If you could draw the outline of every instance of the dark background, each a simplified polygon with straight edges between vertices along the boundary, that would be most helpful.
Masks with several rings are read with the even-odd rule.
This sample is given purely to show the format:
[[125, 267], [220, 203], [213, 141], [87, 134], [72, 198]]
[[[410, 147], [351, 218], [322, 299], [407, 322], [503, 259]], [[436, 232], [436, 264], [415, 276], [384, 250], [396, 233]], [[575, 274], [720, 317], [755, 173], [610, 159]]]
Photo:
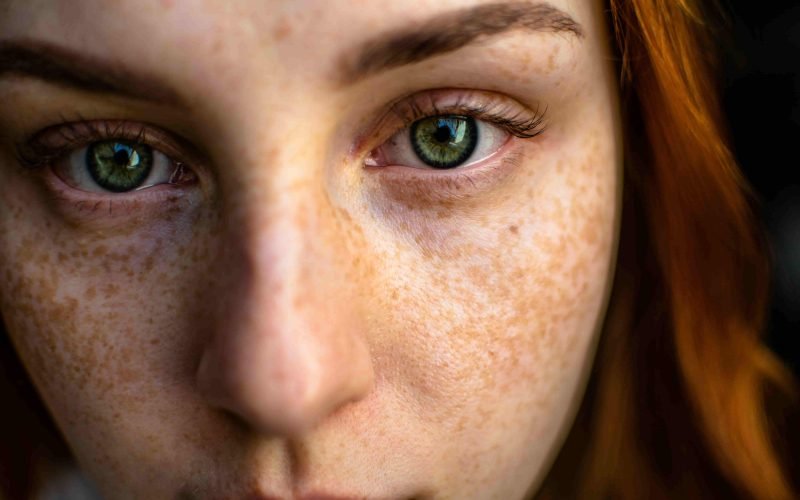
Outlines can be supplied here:
[[768, 329], [767, 344], [800, 376], [800, 1], [758, 0], [722, 0], [732, 34], [731, 40], [720, 39], [723, 46], [723, 102], [728, 119], [735, 153], [745, 174], [753, 185], [761, 201], [761, 211], [768, 233], [773, 259], [772, 305]]

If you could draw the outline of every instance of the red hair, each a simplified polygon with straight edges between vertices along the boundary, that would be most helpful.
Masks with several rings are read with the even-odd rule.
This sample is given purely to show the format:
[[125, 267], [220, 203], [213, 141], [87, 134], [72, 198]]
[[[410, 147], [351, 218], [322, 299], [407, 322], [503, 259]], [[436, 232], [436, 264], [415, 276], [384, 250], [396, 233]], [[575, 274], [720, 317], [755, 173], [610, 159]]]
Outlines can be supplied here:
[[777, 433], [772, 430], [781, 421], [768, 404], [796, 402], [793, 377], [761, 342], [769, 291], [769, 264], [764, 235], [753, 213], [754, 199], [726, 144], [718, 93], [714, 86], [714, 63], [708, 56], [715, 43], [705, 20], [713, 13], [701, 11], [699, 3], [691, 0], [610, 0], [610, 14], [621, 62], [621, 88], [625, 120], [626, 155], [622, 228], [614, 290], [595, 366], [579, 416], [538, 498], [753, 498], [775, 500], [795, 498]]

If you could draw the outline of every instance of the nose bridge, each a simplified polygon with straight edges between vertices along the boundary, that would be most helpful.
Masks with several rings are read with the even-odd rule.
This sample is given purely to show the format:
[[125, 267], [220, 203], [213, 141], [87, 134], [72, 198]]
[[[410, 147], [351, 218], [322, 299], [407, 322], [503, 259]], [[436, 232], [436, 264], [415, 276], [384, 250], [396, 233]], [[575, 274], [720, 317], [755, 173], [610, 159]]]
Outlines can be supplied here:
[[224, 231], [225, 257], [216, 265], [222, 276], [221, 299], [213, 334], [203, 352], [198, 371], [198, 387], [210, 403], [236, 414], [261, 432], [296, 436], [339, 407], [366, 395], [373, 384], [372, 367], [357, 302], [349, 296], [341, 265], [347, 257], [335, 234], [335, 216], [323, 183], [297, 177], [288, 181], [277, 175], [250, 180], [249, 195], [242, 195]]

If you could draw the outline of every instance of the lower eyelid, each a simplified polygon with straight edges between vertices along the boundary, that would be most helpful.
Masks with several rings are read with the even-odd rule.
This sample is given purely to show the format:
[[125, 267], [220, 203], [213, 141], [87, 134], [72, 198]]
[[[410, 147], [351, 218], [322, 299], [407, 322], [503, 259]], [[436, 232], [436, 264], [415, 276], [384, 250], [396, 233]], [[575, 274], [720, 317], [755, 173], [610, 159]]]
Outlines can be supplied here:
[[511, 137], [497, 152], [486, 159], [466, 167], [442, 171], [431, 169], [412, 168], [404, 166], [365, 166], [364, 168], [371, 181], [376, 183], [381, 191], [394, 200], [410, 206], [425, 204], [448, 204], [468, 199], [483, 194], [504, 183], [521, 165], [524, 156], [522, 139]]
[[58, 214], [74, 227], [105, 229], [118, 226], [135, 224], [161, 217], [172, 217], [176, 213], [185, 211], [198, 204], [198, 190], [188, 190], [182, 187], [165, 184], [137, 192], [123, 193], [112, 196], [86, 191], [80, 191], [70, 186], [51, 171], [43, 175], [46, 188]]
[[36, 172], [38, 177], [43, 183], [44, 193], [54, 204], [54, 208], [58, 214], [74, 225], [79, 226], [86, 224], [97, 226], [123, 224], [133, 219], [157, 218], [160, 214], [171, 213], [198, 205], [206, 195], [198, 184], [185, 185], [160, 184], [150, 188], [122, 193], [111, 193], [81, 190], [72, 186], [54, 171], [54, 167], [50, 166]]

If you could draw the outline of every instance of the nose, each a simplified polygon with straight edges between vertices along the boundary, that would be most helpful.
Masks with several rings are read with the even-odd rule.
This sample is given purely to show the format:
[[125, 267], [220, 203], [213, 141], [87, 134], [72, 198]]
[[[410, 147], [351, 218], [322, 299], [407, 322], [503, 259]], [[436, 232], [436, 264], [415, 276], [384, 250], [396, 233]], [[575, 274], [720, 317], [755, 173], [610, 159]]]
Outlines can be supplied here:
[[341, 407], [365, 397], [374, 385], [374, 374], [361, 310], [352, 276], [344, 271], [352, 257], [348, 255], [332, 220], [334, 211], [320, 210], [321, 196], [295, 194], [250, 204], [222, 230], [225, 249], [215, 268], [219, 275], [211, 333], [203, 347], [196, 375], [198, 390], [209, 404], [235, 415], [259, 432], [290, 437], [301, 435]]

